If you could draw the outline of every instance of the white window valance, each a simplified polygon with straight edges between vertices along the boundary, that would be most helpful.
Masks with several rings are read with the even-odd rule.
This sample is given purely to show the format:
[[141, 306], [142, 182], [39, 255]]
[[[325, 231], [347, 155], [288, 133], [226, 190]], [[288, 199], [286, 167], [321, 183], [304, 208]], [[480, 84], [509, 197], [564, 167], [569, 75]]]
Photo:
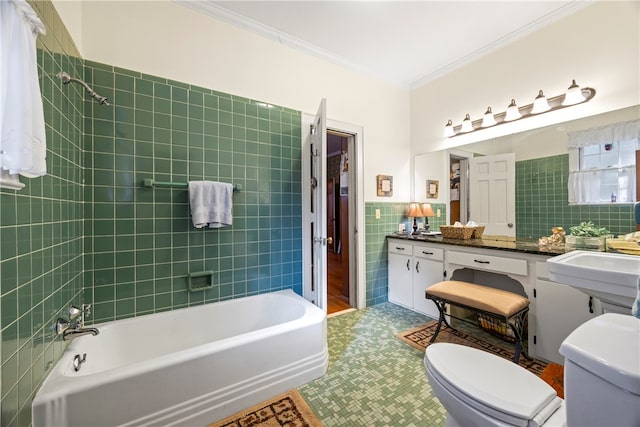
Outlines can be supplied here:
[[640, 120], [622, 122], [590, 129], [572, 132], [568, 133], [568, 148], [579, 148], [590, 145], [599, 144], [612, 143], [640, 138]]

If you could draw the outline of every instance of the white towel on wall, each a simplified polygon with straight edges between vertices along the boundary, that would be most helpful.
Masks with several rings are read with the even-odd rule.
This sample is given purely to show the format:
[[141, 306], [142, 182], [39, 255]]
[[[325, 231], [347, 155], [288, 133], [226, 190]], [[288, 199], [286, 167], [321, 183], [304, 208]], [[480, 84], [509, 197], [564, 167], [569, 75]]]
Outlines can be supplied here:
[[38, 34], [45, 34], [45, 27], [29, 4], [24, 0], [0, 1], [0, 169], [8, 171], [10, 175], [18, 174], [32, 178], [46, 174], [46, 149], [45, 126], [42, 99], [40, 91], [36, 53], [36, 39]]
[[189, 196], [192, 219], [192, 222], [195, 228], [202, 228], [208, 225], [211, 228], [217, 228], [232, 225], [232, 204], [233, 184], [209, 181], [188, 181]]

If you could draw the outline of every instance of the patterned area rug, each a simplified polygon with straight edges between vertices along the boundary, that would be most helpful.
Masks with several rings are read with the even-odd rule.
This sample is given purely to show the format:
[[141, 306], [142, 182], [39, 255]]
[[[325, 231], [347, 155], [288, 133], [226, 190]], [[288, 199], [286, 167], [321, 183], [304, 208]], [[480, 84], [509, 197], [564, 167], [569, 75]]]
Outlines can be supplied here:
[[291, 390], [272, 399], [237, 413], [225, 419], [208, 426], [211, 427], [278, 427], [282, 426], [295, 427], [320, 427], [323, 425], [314, 414], [297, 390]]
[[[459, 330], [453, 330], [443, 325], [441, 329], [436, 342], [443, 342], [454, 343], [476, 348], [495, 354], [508, 360], [513, 360], [513, 349], [508, 350], [499, 346], [467, 334]], [[437, 325], [437, 321], [431, 321], [425, 324], [400, 333], [396, 334], [398, 338], [417, 349], [424, 351], [428, 345]], [[545, 362], [535, 359], [528, 359], [522, 355], [519, 360], [519, 365], [540, 377], [548, 364]]]

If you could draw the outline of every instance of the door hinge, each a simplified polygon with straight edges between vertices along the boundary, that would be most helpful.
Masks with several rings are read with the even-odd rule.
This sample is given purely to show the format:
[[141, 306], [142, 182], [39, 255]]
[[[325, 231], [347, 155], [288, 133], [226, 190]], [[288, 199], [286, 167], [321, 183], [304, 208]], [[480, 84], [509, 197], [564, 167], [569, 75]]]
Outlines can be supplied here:
[[533, 343], [536, 344], [537, 344], [537, 337], [535, 334], [533, 338]]
[[533, 290], [533, 294], [534, 298], [537, 298], [537, 292], [535, 288]]
[[447, 273], [445, 269], [443, 272], [443, 278], [446, 278], [447, 277]]
[[311, 135], [315, 135], [316, 131], [316, 127], [312, 124], [310, 124], [310, 133]]

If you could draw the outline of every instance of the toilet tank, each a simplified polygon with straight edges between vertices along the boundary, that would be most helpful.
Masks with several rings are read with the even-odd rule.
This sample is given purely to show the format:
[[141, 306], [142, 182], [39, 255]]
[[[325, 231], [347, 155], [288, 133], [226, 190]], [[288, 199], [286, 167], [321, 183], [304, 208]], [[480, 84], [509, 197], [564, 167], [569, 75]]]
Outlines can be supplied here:
[[561, 344], [560, 353], [565, 357], [565, 401], [567, 426], [640, 426], [640, 319], [633, 316], [613, 313], [606, 313], [584, 323], [571, 333]]

